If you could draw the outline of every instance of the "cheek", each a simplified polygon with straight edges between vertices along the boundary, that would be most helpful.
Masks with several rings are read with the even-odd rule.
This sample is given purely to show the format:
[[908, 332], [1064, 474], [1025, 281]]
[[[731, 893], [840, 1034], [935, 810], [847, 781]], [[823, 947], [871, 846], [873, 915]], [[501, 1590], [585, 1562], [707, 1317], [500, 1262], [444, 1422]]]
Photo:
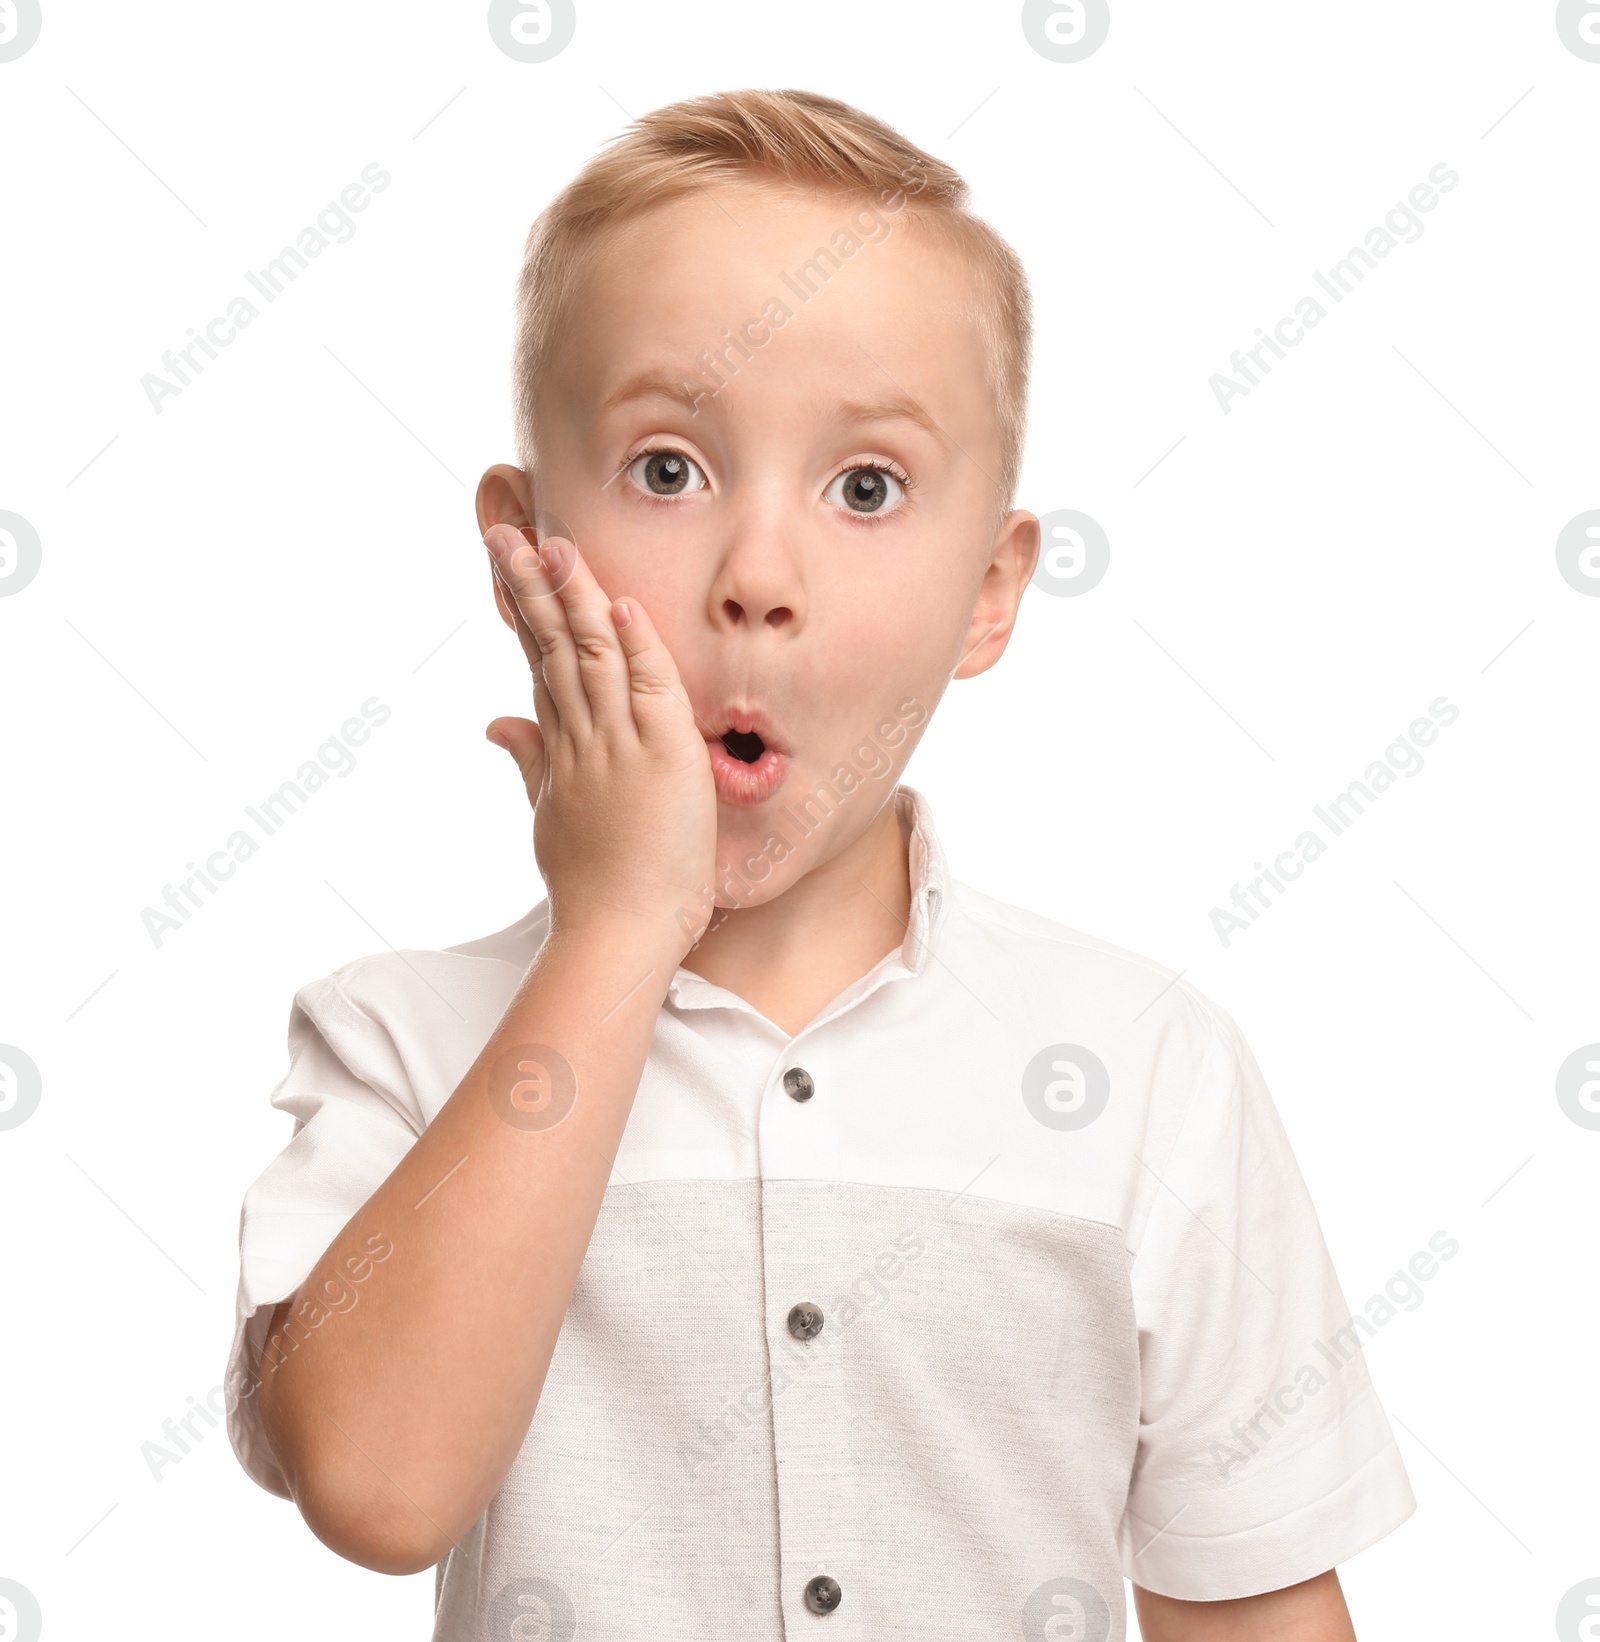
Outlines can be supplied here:
[[688, 631], [687, 615], [696, 605], [694, 594], [682, 577], [675, 574], [659, 553], [633, 552], [609, 543], [596, 546], [585, 555], [601, 589], [612, 599], [626, 595], [637, 600], [647, 611], [670, 651], [675, 635]]
[[903, 585], [887, 596], [867, 601], [844, 621], [831, 653], [842, 659], [828, 690], [835, 701], [856, 703], [855, 716], [872, 712], [875, 703], [929, 687], [931, 681], [946, 678], [959, 653], [968, 623], [964, 606], [958, 610], [949, 578], [941, 585], [929, 577], [927, 585]]

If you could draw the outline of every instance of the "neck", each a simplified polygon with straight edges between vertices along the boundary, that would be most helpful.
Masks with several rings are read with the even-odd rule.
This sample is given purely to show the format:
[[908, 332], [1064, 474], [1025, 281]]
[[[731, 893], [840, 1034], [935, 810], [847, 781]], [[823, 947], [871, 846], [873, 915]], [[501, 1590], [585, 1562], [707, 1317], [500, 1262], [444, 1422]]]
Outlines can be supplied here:
[[682, 961], [683, 967], [740, 996], [793, 1037], [836, 995], [904, 943], [910, 912], [909, 849], [892, 794], [869, 826], [842, 850], [813, 867], [790, 888], [761, 906], [728, 911]]

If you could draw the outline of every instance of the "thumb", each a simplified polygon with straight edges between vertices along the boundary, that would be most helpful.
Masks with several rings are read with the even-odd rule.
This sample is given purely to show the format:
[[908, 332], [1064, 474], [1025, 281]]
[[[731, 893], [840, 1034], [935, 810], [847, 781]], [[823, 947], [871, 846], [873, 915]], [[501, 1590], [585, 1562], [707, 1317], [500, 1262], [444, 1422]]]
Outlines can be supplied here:
[[522, 776], [530, 803], [536, 802], [541, 785], [546, 756], [542, 732], [536, 723], [524, 718], [502, 717], [491, 722], [486, 728], [485, 738], [509, 753], [515, 761]]

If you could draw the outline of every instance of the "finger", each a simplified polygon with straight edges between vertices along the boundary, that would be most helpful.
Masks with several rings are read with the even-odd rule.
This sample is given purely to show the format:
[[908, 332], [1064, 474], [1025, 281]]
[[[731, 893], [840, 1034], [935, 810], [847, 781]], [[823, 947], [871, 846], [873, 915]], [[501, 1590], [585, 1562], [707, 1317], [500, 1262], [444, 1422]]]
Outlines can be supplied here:
[[675, 663], [642, 605], [633, 597], [616, 600], [611, 609], [613, 623], [627, 663], [630, 705], [642, 744], [661, 747], [690, 731], [697, 736], [702, 734]]
[[582, 734], [589, 728], [590, 711], [579, 671], [577, 656], [564, 605], [552, 585], [552, 576], [543, 563], [540, 549], [509, 525], [495, 524], [483, 536], [498, 575], [537, 645], [538, 656], [529, 658], [537, 678], [541, 676], [559, 716], [561, 729], [570, 734]]
[[530, 669], [535, 707], [540, 724], [549, 736], [558, 736], [562, 729], [559, 711], [546, 685], [543, 674], [543, 654], [518, 605], [516, 599], [502, 579], [491, 555], [491, 573], [497, 599], [520, 644]]
[[569, 538], [551, 536], [540, 545], [548, 575], [566, 611], [568, 625], [593, 724], [601, 727], [627, 725], [632, 728], [629, 710], [630, 680], [626, 657], [610, 613], [610, 598], [600, 587], [588, 563]]
[[518, 717], [501, 717], [491, 722], [485, 729], [486, 738], [510, 754], [517, 766], [531, 804], [537, 805], [547, 760], [543, 735], [537, 724]]

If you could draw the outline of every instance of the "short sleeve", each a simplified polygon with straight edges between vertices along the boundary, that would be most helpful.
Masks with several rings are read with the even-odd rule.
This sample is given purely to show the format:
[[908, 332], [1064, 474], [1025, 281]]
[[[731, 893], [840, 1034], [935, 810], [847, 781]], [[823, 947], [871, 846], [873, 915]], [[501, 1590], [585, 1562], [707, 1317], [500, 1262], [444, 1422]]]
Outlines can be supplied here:
[[228, 1433], [235, 1452], [248, 1474], [266, 1490], [287, 1498], [290, 1490], [262, 1429], [253, 1373], [275, 1305], [298, 1288], [342, 1229], [396, 1167], [425, 1126], [398, 1051], [389, 1031], [354, 1001], [340, 982], [341, 971], [302, 988], [294, 997], [287, 1034], [291, 1069], [271, 1094], [271, 1103], [296, 1119], [292, 1138], [247, 1191], [239, 1220], [240, 1273], [234, 1335], [225, 1378]]
[[1373, 1387], [1362, 1348], [1375, 1328], [1347, 1307], [1311, 1199], [1256, 1061], [1231, 1017], [1206, 1001], [1212, 1027], [1189, 1101], [1166, 1159], [1146, 1158], [1159, 1182], [1131, 1267], [1141, 1364], [1140, 1430], [1132, 1482], [1118, 1537], [1124, 1572], [1136, 1585], [1182, 1600], [1222, 1600], [1283, 1588], [1331, 1569], [1393, 1530], [1415, 1511], [1415, 1500], [1392, 1433]]

